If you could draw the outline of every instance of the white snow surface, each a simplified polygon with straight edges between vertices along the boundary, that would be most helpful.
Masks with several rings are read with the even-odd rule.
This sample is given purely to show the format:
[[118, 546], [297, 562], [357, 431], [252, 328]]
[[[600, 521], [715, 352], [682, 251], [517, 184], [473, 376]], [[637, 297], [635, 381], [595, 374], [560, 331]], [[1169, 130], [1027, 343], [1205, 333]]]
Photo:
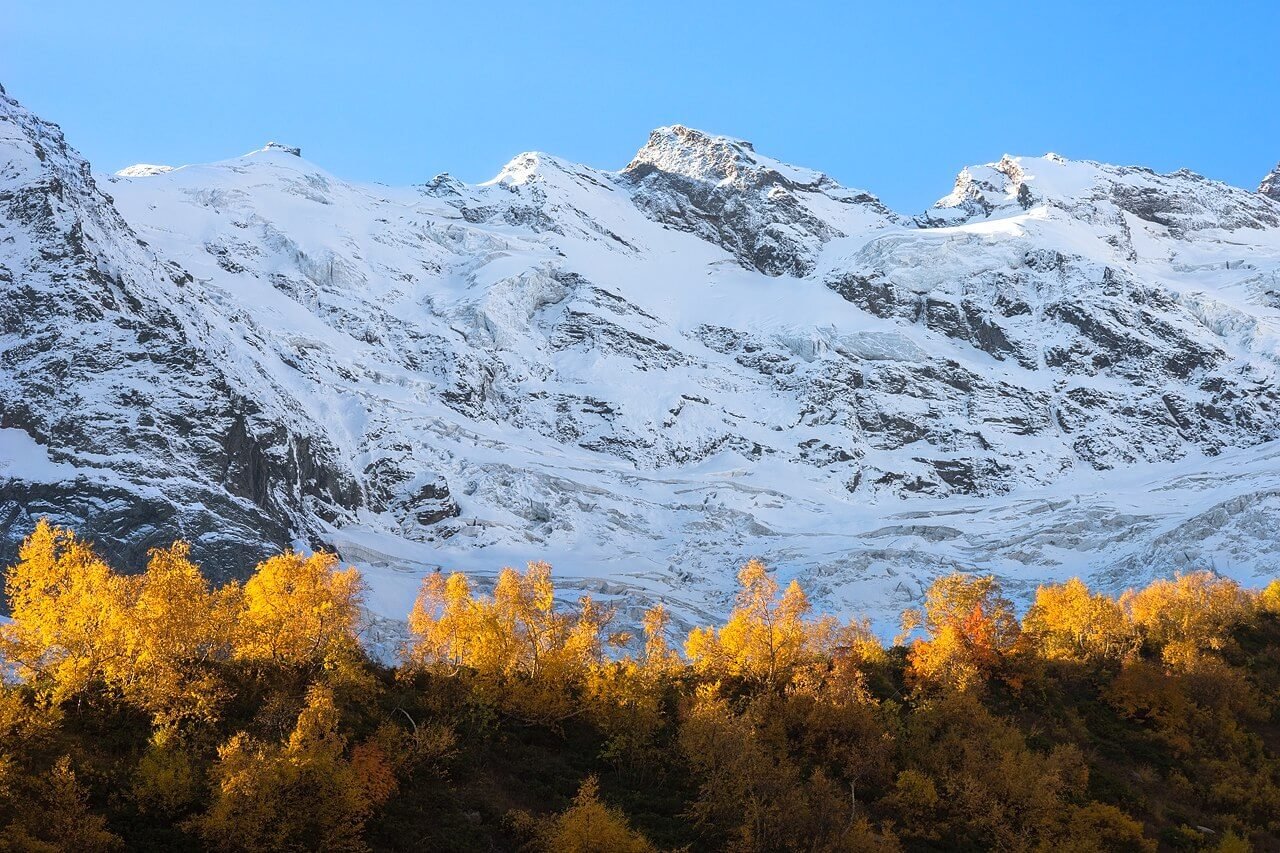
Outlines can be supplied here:
[[[420, 187], [395, 188], [344, 181], [279, 144], [207, 166], [133, 167], [99, 180], [130, 227], [156, 255], [191, 273], [193, 299], [180, 307], [221, 369], [261, 392], [266, 410], [291, 427], [323, 436], [372, 499], [317, 527], [371, 581], [370, 609], [392, 620], [405, 615], [424, 573], [459, 568], [488, 579], [502, 566], [546, 558], [569, 597], [585, 590], [620, 605], [624, 621], [655, 600], [665, 601], [685, 624], [720, 616], [730, 607], [736, 567], [754, 555], [803, 584], [821, 611], [872, 617], [884, 632], [936, 576], [954, 570], [995, 572], [1022, 602], [1043, 582], [1077, 576], [1114, 590], [1182, 570], [1207, 567], [1255, 586], [1280, 572], [1280, 424], [1269, 402], [1280, 361], [1280, 203], [1186, 173], [1166, 175], [1057, 157], [1013, 158], [964, 170], [951, 194], [914, 221], [823, 175], [757, 154], [747, 143], [678, 127], [658, 129], [625, 171], [601, 171], [540, 153], [521, 154], [481, 186], [441, 176]], [[767, 275], [747, 262], [736, 236], [709, 219], [698, 186], [730, 198], [725, 214], [766, 221], [806, 274]], [[0, 475], [44, 482], [70, 473], [17, 430], [0, 430]], [[989, 345], [984, 325], [933, 323], [935, 306], [979, 306], [1008, 342]], [[415, 494], [443, 481], [458, 515], [422, 521]], [[1099, 324], [1126, 338], [1113, 352], [1099, 344]]]
[[147, 177], [166, 173], [172, 171], [174, 166], [140, 163], [124, 168], [113, 174], [120, 177]]
[[74, 478], [77, 472], [73, 466], [51, 460], [45, 447], [39, 444], [24, 430], [13, 428], [0, 428], [0, 477], [22, 480], [35, 483], [58, 483]]

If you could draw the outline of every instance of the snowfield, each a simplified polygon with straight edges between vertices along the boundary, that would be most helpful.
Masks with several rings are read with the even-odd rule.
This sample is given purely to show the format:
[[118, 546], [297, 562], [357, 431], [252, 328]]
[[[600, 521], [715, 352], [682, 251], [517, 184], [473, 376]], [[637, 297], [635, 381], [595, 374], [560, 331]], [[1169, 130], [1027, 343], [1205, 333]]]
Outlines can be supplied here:
[[1040, 156], [965, 168], [950, 195], [917, 217], [891, 212], [872, 195], [756, 153], [748, 143], [680, 127], [658, 129], [622, 171], [596, 170], [541, 153], [519, 154], [488, 183], [469, 186], [444, 175], [407, 189], [345, 182], [279, 143], [220, 163], [176, 167], [143, 165], [96, 177], [53, 127], [0, 96], [0, 366], [0, 520], [11, 548], [42, 513], [84, 528], [126, 558], [182, 534], [220, 577], [242, 574], [260, 554], [290, 544], [333, 547], [367, 574], [375, 614], [403, 618], [424, 572], [461, 569], [489, 578], [503, 565], [548, 559], [566, 596], [585, 591], [618, 604], [626, 621], [653, 600], [665, 601], [684, 624], [720, 616], [730, 605], [736, 567], [752, 555], [801, 582], [821, 610], [872, 617], [885, 633], [935, 576], [955, 570], [995, 572], [1022, 601], [1042, 582], [1077, 576], [1111, 591], [1191, 568], [1209, 568], [1253, 585], [1280, 573], [1280, 200], [1196, 176]]

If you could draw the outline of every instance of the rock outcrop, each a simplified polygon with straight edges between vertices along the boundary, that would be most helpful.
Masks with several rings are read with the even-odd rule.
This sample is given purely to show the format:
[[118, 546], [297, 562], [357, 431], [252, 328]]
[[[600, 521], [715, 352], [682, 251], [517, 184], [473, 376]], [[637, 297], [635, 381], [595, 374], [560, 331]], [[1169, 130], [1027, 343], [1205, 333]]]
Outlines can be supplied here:
[[1262, 180], [1258, 189], [1259, 193], [1280, 202], [1280, 163]]

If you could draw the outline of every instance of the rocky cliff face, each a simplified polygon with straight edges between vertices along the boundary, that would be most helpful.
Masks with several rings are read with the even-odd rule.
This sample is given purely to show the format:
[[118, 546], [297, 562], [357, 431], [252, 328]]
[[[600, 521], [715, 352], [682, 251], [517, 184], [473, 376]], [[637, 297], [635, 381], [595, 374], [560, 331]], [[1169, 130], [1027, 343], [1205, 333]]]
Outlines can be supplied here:
[[633, 202], [652, 219], [679, 230], [691, 232], [725, 249], [743, 265], [771, 276], [786, 274], [803, 276], [812, 271], [822, 247], [834, 238], [881, 228], [899, 222], [899, 218], [870, 194], [842, 187], [825, 174], [791, 166], [756, 153], [749, 142], [711, 135], [681, 126], [657, 129], [621, 174], [634, 188]]
[[1259, 187], [1258, 192], [1274, 200], [1280, 201], [1280, 163], [1263, 180]]
[[6, 533], [0, 559], [12, 559], [15, 542], [44, 514], [91, 533], [114, 558], [137, 562], [148, 549], [180, 535], [191, 538], [201, 559], [220, 577], [242, 574], [262, 556], [316, 530], [312, 514], [333, 518], [360, 507], [360, 490], [332, 470], [332, 450], [293, 421], [264, 413], [267, 406], [278, 412], [280, 400], [248, 377], [231, 375], [218, 365], [219, 337], [202, 317], [204, 306], [190, 274], [178, 264], [156, 255], [122, 219], [92, 176], [88, 165], [68, 148], [58, 128], [30, 115], [8, 97], [0, 94], [0, 346], [3, 381], [0, 397], [0, 430], [35, 441], [37, 453], [61, 476], [22, 475], [32, 460], [24, 453], [0, 466], [0, 528]]
[[344, 182], [279, 143], [221, 163], [177, 168], [142, 166], [97, 181], [56, 131], [6, 98], [0, 131], [0, 287], [4, 287], [0, 521], [11, 544], [46, 512], [130, 553], [180, 534], [195, 539], [224, 574], [238, 574], [255, 554], [297, 538], [337, 547], [374, 579], [376, 607], [401, 615], [420, 573], [438, 565], [484, 571], [534, 556], [551, 559], [570, 585], [631, 605], [660, 596], [687, 618], [724, 606], [736, 562], [756, 554], [803, 581], [825, 607], [887, 615], [913, 599], [935, 574], [957, 568], [998, 572], [1018, 591], [1072, 573], [1115, 587], [1194, 564], [1249, 578], [1274, 571], [1280, 485], [1276, 326], [1280, 316], [1280, 202], [1183, 172], [1169, 174], [1056, 158], [1012, 158], [963, 170], [952, 193], [918, 217], [898, 216], [870, 195], [757, 153], [748, 143], [680, 127], [659, 129], [621, 172], [600, 171], [536, 152], [517, 156], [490, 183], [468, 186], [445, 175], [404, 190]]
[[[1225, 233], [1260, 235], [1265, 258], [1280, 210], [1266, 199], [1183, 172], [1161, 177], [1146, 170], [1070, 162], [1052, 155], [1041, 159], [1006, 158], [990, 166], [964, 170], [954, 191], [919, 220], [927, 229], [871, 241], [836, 263], [825, 284], [868, 313], [924, 327], [982, 352], [1025, 378], [992, 386], [990, 372], [947, 368], [942, 380], [956, 387], [982, 387], [981, 398], [1004, 403], [977, 418], [956, 412], [941, 420], [953, 429], [946, 443], [973, 451], [973, 460], [952, 460], [952, 479], [961, 478], [962, 491], [1012, 487], [1030, 478], [1047, 482], [1080, 462], [1101, 470], [1221, 451], [1280, 438], [1270, 321], [1203, 285], [1221, 274], [1250, 267], [1255, 250], [1221, 251]], [[1057, 450], [1038, 442], [1029, 455], [987, 434], [994, 430], [1048, 438]], [[1231, 277], [1259, 286], [1270, 276], [1243, 273]], [[929, 376], [914, 376], [912, 387], [928, 386]]]

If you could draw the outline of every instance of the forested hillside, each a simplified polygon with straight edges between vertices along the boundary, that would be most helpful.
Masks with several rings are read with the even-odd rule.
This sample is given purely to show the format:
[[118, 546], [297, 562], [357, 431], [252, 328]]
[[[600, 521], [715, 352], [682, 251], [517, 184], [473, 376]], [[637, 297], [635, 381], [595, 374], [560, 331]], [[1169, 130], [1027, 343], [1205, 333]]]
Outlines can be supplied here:
[[798, 584], [781, 589], [760, 561], [742, 567], [737, 607], [723, 625], [699, 628], [677, 643], [661, 605], [646, 612], [638, 637], [613, 631], [611, 609], [584, 596], [575, 606], [558, 606], [548, 564], [503, 570], [489, 591], [462, 574], [429, 576], [409, 617], [409, 639], [395, 668], [373, 661], [361, 647], [363, 579], [328, 555], [283, 554], [262, 562], [247, 582], [211, 587], [181, 542], [152, 552], [146, 565], [111, 568], [75, 533], [41, 522], [6, 575], [12, 619], [0, 632], [7, 681], [0, 689], [0, 850], [528, 850], [533, 851], [1280, 850], [1280, 580], [1256, 592], [1209, 573], [1190, 573], [1112, 598], [1076, 582], [1041, 587], [1021, 620], [992, 577], [956, 574], [935, 581], [920, 610], [903, 613], [903, 635], [888, 648], [864, 625], [815, 615]]

